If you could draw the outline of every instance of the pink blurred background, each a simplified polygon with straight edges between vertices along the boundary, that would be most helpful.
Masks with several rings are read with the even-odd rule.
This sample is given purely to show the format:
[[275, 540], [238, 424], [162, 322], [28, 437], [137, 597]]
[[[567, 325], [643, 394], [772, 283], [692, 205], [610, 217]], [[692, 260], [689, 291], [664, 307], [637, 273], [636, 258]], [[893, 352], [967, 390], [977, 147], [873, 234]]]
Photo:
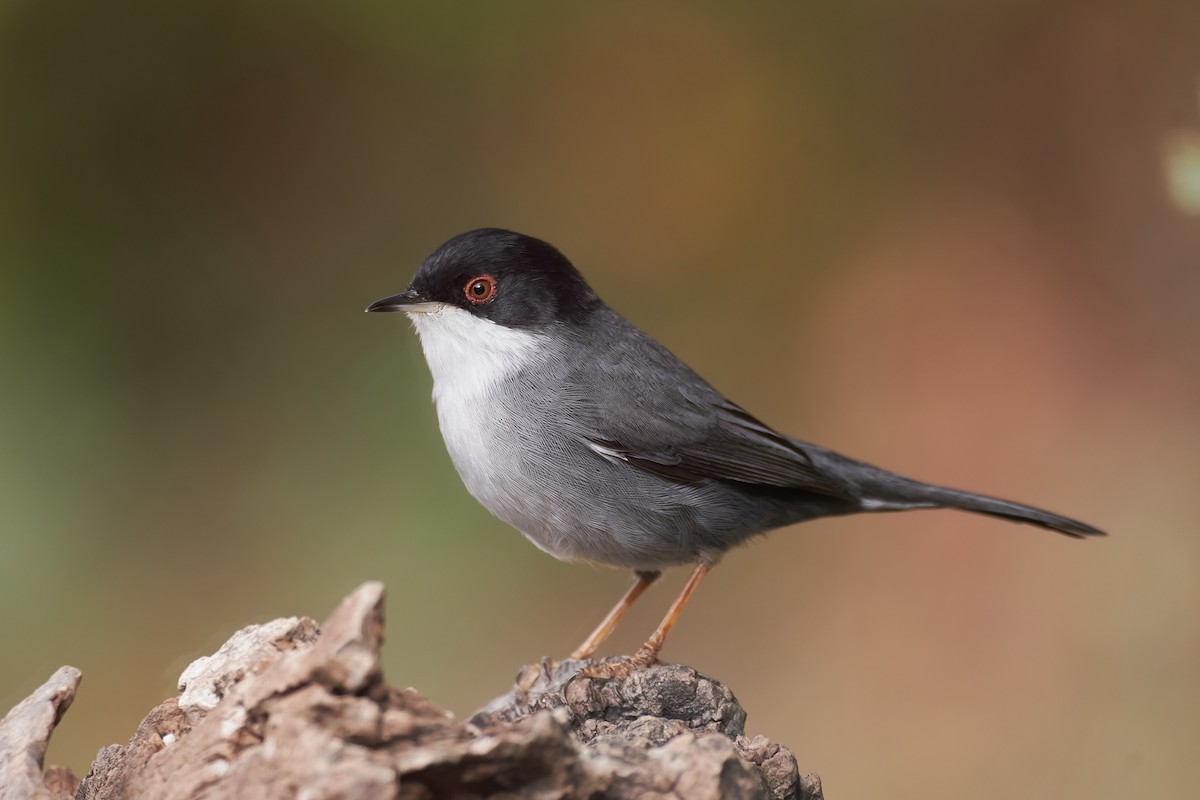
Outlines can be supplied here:
[[[186, 666], [244, 624], [302, 612], [320, 618], [363, 579], [389, 585], [387, 673], [463, 716], [506, 688], [521, 663], [570, 652], [626, 586], [624, 573], [551, 561], [477, 506], [459, 484], [439, 439], [420, 347], [403, 319], [362, 315], [366, 303], [404, 288], [421, 257], [451, 234], [482, 225], [510, 226], [560, 245], [604, 297], [747, 408], [782, 430], [917, 477], [1043, 505], [1108, 529], [1111, 539], [1085, 542], [953, 512], [835, 519], [781, 531], [727, 557], [698, 594], [663, 653], [729, 683], [749, 712], [748, 731], [783, 740], [835, 798], [1182, 797], [1200, 783], [1200, 15], [1194, 2], [823, 3], [413, 4], [50, 4], [19, 0], [0, 7], [0, 639], [0, 710], [8, 708], [66, 662], [84, 670], [82, 691], [56, 734], [49, 759], [83, 771], [101, 745], [125, 740]], [[635, 610], [605, 652], [631, 652], [647, 635], [684, 578], [672, 572]]]

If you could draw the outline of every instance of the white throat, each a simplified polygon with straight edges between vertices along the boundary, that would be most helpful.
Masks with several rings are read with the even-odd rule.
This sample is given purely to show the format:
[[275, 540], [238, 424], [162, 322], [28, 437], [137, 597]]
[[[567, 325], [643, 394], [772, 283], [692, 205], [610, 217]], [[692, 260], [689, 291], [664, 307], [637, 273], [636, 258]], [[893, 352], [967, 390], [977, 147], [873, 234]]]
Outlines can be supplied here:
[[450, 305], [439, 304], [435, 309], [407, 312], [417, 331], [434, 381], [433, 397], [440, 407], [446, 402], [456, 405], [482, 399], [507, 377], [536, 357], [542, 337], [535, 333], [509, 328]]

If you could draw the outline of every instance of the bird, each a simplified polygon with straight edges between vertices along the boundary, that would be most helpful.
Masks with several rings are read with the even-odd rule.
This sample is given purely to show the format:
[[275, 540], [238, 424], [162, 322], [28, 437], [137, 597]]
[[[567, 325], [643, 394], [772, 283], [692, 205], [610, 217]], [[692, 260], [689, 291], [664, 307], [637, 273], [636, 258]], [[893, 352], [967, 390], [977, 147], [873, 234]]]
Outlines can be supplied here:
[[728, 550], [768, 531], [821, 517], [948, 507], [1029, 524], [1075, 538], [1106, 535], [1091, 525], [1023, 504], [917, 481], [776, 431], [718, 391], [670, 351], [606, 304], [562, 252], [546, 241], [501, 228], [480, 228], [452, 237], [423, 260], [406, 290], [370, 304], [368, 312], [404, 312], [415, 326], [432, 379], [437, 418], [449, 456], [469, 493], [496, 517], [521, 532], [534, 545], [559, 560], [590, 562], [632, 570], [636, 580], [570, 658], [590, 661], [635, 601], [671, 566], [692, 565], [692, 573], [655, 631], [635, 655], [615, 660], [621, 673], [655, 664], [665, 640], [698, 586]]

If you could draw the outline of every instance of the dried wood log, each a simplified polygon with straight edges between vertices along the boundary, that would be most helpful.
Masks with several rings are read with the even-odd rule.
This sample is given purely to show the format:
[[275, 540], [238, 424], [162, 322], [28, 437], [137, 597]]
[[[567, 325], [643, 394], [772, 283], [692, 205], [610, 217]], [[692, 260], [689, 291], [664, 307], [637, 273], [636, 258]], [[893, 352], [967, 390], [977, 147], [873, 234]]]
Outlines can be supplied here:
[[780, 744], [744, 736], [745, 713], [729, 689], [683, 665], [662, 665], [634, 672], [622, 681], [582, 677], [579, 662], [545, 663], [521, 670], [514, 689], [462, 723], [412, 689], [399, 690], [385, 684], [379, 662], [383, 633], [383, 587], [369, 582], [347, 597], [322, 627], [309, 618], [282, 619], [240, 630], [213, 655], [195, 661], [180, 677], [180, 693], [149, 712], [128, 744], [104, 747], [81, 783], [61, 767], [42, 774], [42, 761], [50, 733], [73, 696], [80, 673], [65, 667], [0, 722], [0, 797], [99, 800], [114, 798], [381, 798], [411, 800], [446, 797], [621, 798], [821, 798], [820, 780], [814, 775], [800, 777], [793, 754]]
[[80, 670], [65, 665], [54, 673], [49, 680], [11, 710], [0, 722], [0, 798], [18, 800], [33, 798], [40, 800], [57, 800], [74, 796], [77, 779], [66, 770], [55, 767], [43, 774], [44, 758], [51, 734], [73, 700], [81, 678]]

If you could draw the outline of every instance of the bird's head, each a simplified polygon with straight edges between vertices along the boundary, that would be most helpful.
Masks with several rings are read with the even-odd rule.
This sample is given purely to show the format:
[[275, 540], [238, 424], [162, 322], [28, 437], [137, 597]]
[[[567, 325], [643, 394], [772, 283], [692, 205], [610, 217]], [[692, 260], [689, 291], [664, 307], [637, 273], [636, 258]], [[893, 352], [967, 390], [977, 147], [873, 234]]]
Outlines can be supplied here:
[[366, 311], [404, 311], [417, 322], [423, 333], [428, 326], [419, 318], [430, 315], [468, 315], [509, 328], [538, 331], [557, 324], [569, 324], [583, 318], [600, 304], [600, 300], [566, 257], [548, 242], [503, 229], [485, 228], [461, 234], [444, 243], [425, 259], [405, 292], [372, 303]]

